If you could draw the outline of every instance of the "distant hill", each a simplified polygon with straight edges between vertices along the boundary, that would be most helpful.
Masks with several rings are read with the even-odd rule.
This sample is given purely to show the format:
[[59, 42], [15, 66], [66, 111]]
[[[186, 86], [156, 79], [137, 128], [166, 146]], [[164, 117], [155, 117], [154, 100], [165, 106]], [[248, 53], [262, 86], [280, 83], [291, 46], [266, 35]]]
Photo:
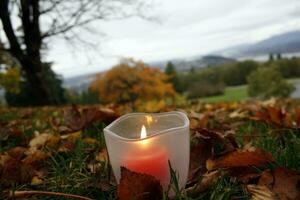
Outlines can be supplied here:
[[291, 53], [300, 52], [300, 32], [299, 30], [297, 31], [293, 31], [280, 34], [271, 37], [261, 41], [251, 44], [243, 44], [236, 46], [234, 46], [224, 49], [213, 52], [214, 53], [225, 56], [228, 56], [236, 58], [247, 57], [251, 57], [267, 55], [271, 53], [277, 53], [286, 54]]
[[178, 71], [182, 72], [191, 70], [191, 68], [198, 69], [198, 68], [202, 68], [210, 66], [216, 66], [221, 65], [226, 63], [235, 62], [235, 60], [231, 58], [227, 58], [222, 56], [212, 55], [208, 55], [201, 57], [197, 57], [186, 59], [174, 59], [163, 61], [156, 62], [152, 62], [148, 63], [150, 66], [159, 68], [162, 70], [164, 70], [168, 61], [172, 62], [176, 69]]
[[64, 87], [73, 89], [79, 92], [86, 90], [89, 86], [92, 81], [93, 81], [95, 77], [104, 73], [105, 72], [99, 72], [101, 73], [96, 73], [88, 74], [66, 78], [63, 81], [63, 85]]

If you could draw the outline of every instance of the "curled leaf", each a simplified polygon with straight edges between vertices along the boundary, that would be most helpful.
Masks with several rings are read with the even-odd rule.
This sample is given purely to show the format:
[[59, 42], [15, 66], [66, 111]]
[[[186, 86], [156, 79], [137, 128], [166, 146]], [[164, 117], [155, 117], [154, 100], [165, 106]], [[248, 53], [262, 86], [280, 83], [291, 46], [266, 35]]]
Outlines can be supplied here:
[[219, 157], [214, 159], [210, 159], [206, 161], [206, 166], [208, 170], [212, 170], [220, 168], [244, 167], [249, 166], [261, 166], [271, 162], [275, 161], [270, 153], [264, 151], [260, 149], [256, 149], [252, 151], [246, 150], [238, 150], [230, 152]]
[[161, 200], [163, 196], [163, 190], [161, 185], [159, 181], [154, 177], [150, 175], [139, 173], [134, 172], [129, 170], [124, 167], [121, 167], [121, 178], [120, 183], [118, 187], [118, 196], [119, 200], [133, 200], [131, 199], [140, 200]]
[[248, 191], [252, 196], [252, 200], [277, 200], [276, 196], [275, 195], [269, 188], [265, 186], [253, 185], [247, 185], [247, 189]]

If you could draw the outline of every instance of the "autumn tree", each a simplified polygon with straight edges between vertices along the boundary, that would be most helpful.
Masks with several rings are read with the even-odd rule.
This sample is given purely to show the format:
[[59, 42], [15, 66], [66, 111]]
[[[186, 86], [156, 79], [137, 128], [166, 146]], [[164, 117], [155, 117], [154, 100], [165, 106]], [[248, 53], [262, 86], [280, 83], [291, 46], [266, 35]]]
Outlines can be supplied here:
[[91, 85], [91, 89], [99, 92], [101, 101], [105, 103], [117, 103], [119, 104], [132, 103], [136, 106], [144, 102], [151, 101], [158, 101], [163, 100], [167, 98], [172, 98], [176, 96], [176, 93], [171, 84], [166, 82], [169, 80], [167, 75], [158, 69], [152, 68], [140, 61], [136, 61], [131, 59], [123, 59], [120, 63], [104, 74], [100, 75], [93, 81]]
[[102, 20], [121, 19], [125, 17], [130, 17], [141, 13], [144, 6], [144, 2], [137, 0], [123, 0], [125, 1], [113, 0], [108, 1], [102, 0], [0, 0], [0, 19], [2, 23], [3, 30], [0, 30], [7, 37], [3, 40], [5, 44], [2, 49], [11, 53], [19, 62], [29, 85], [32, 89], [32, 97], [38, 105], [52, 104], [55, 103], [51, 97], [51, 92], [48, 87], [49, 83], [45, 77], [52, 73], [49, 69], [45, 69], [44, 58], [48, 44], [53, 37], [60, 37], [67, 40], [69, 43], [81, 41], [85, 44], [89, 42], [84, 32], [92, 32], [90, 24], [98, 20]]
[[[0, 88], [4, 88], [7, 91], [13, 93], [18, 93], [20, 88], [19, 89], [20, 83], [20, 70], [18, 66], [18, 62], [7, 52], [3, 51], [0, 50]], [[1, 48], [1, 44], [0, 42], [0, 46]]]

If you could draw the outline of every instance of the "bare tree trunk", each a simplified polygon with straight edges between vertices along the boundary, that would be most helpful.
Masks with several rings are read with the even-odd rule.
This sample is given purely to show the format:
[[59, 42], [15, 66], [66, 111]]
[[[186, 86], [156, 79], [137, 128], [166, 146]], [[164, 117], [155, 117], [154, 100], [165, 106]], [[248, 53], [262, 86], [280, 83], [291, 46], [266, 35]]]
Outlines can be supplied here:
[[[35, 96], [31, 97], [36, 99], [37, 105], [44, 105], [55, 104], [51, 100], [49, 92], [43, 76], [43, 67], [41, 63], [42, 62], [34, 62], [34, 61], [31, 56], [30, 58], [26, 57], [21, 61], [21, 65], [24, 66], [23, 69], [25, 72], [26, 77], [28, 82], [31, 86], [33, 93], [33, 95]], [[26, 67], [26, 66], [30, 66], [31, 67]]]
[[5, 32], [9, 41], [10, 45], [10, 50], [11, 54], [17, 58], [21, 64], [23, 70], [29, 83], [31, 86], [35, 100], [38, 105], [43, 105], [52, 104], [50, 94], [47, 86], [46, 79], [42, 76], [46, 75], [43, 72], [43, 65], [41, 61], [41, 57], [40, 53], [41, 47], [41, 36], [39, 24], [39, 0], [21, 0], [21, 17], [24, 36], [25, 50], [21, 49], [19, 42], [13, 30], [11, 20], [9, 16], [9, 12], [8, 7], [9, 0], [0, 0], [0, 16], [3, 26]]

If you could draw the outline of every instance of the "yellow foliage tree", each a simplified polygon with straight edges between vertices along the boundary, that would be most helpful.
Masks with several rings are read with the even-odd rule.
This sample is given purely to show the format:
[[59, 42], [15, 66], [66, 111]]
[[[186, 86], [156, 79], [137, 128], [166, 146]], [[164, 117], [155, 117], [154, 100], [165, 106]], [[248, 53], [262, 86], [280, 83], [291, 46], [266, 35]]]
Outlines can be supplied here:
[[[17, 68], [17, 63], [12, 56], [8, 53], [4, 51], [0, 51], [0, 89], [1, 87], [3, 88], [7, 91], [14, 93], [18, 93], [19, 92], [19, 88], [21, 73], [18, 67]], [[1, 43], [0, 46], [1, 48]]]
[[118, 103], [116, 104], [132, 103], [132, 105], [140, 110], [144, 106], [144, 110], [149, 111], [154, 109], [152, 108], [157, 106], [154, 102], [156, 102], [160, 109], [165, 103], [165, 99], [170, 99], [174, 98], [177, 94], [170, 83], [167, 83], [169, 77], [158, 69], [151, 68], [144, 63], [140, 61], [136, 61], [132, 59], [123, 59], [120, 63], [104, 74], [98, 76], [91, 84], [91, 89], [99, 92], [100, 96], [100, 100], [105, 103]]

